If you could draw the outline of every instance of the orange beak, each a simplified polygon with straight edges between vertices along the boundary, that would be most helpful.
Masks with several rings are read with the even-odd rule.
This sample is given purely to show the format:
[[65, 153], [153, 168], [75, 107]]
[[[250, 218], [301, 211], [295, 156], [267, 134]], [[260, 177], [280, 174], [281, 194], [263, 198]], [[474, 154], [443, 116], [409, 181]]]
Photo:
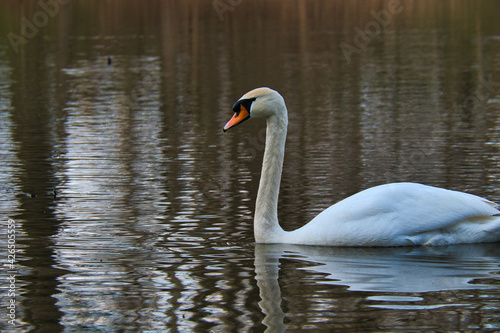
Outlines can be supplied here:
[[233, 127], [250, 118], [250, 115], [246, 108], [242, 105], [240, 105], [240, 109], [237, 113], [236, 111], [233, 116], [227, 123], [223, 128], [224, 132]]

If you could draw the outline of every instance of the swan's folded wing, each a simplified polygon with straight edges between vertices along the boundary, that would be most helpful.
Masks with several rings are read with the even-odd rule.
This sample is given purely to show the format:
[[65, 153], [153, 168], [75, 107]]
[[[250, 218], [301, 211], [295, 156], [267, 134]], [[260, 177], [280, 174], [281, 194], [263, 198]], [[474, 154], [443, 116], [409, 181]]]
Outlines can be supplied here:
[[491, 217], [500, 212], [495, 208], [495, 204], [485, 199], [466, 193], [453, 191], [412, 183], [396, 183], [374, 187], [358, 193], [341, 201], [325, 210], [308, 224], [302, 228], [304, 233], [315, 233], [308, 238], [319, 237], [333, 245], [369, 245], [378, 246], [428, 244], [435, 245], [462, 242], [476, 242], [478, 237], [488, 237], [489, 232], [500, 232], [500, 217]]

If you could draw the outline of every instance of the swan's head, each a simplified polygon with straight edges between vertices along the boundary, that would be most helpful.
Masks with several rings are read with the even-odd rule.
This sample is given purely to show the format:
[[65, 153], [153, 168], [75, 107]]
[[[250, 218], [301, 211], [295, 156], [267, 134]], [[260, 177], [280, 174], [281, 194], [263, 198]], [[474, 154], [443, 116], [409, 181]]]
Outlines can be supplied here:
[[226, 131], [230, 128], [235, 126], [250, 118], [267, 118], [276, 115], [286, 117], [286, 106], [283, 97], [276, 91], [266, 87], [262, 88], [258, 88], [250, 91], [245, 94], [234, 104], [232, 108], [234, 112], [233, 116], [224, 127], [224, 131]]

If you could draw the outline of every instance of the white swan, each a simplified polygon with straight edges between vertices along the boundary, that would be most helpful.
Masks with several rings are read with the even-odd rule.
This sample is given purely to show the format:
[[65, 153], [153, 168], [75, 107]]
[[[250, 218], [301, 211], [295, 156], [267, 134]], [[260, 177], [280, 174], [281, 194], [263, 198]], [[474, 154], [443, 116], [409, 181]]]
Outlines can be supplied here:
[[283, 162], [288, 120], [286, 105], [281, 95], [270, 88], [257, 88], [243, 95], [233, 106], [234, 115], [224, 127], [225, 131], [250, 118], [259, 118], [263, 117], [267, 119], [266, 143], [254, 219], [254, 235], [257, 243], [280, 243], [333, 246], [386, 246], [437, 245], [488, 242], [500, 241], [500, 211], [495, 203], [474, 195], [413, 183], [396, 183], [377, 186], [355, 194], [329, 207], [307, 224], [297, 230], [286, 232], [279, 225], [277, 215], [277, 207]]

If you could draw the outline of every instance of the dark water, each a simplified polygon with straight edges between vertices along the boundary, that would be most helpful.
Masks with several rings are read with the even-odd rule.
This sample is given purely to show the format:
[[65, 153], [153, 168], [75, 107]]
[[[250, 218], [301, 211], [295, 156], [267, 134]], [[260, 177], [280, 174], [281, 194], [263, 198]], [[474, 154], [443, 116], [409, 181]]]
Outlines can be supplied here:
[[[258, 246], [253, 243], [252, 220], [264, 143], [263, 121], [250, 121], [225, 134], [221, 130], [231, 115], [231, 104], [249, 89], [268, 85], [284, 95], [289, 111], [289, 132], [278, 215], [285, 230], [301, 226], [332, 203], [368, 187], [394, 181], [413, 181], [473, 193], [500, 202], [500, 3], [493, 1], [265, 1], [261, 0], [151, 1], [52, 1], [4, 1], [0, 2], [0, 206], [1, 220], [0, 245], [3, 261], [0, 330], [18, 332], [117, 332], [158, 331], [173, 332], [316, 331], [500, 331], [500, 250], [498, 243], [432, 248], [345, 249], [289, 246]], [[17, 251], [9, 258], [9, 245]]]

